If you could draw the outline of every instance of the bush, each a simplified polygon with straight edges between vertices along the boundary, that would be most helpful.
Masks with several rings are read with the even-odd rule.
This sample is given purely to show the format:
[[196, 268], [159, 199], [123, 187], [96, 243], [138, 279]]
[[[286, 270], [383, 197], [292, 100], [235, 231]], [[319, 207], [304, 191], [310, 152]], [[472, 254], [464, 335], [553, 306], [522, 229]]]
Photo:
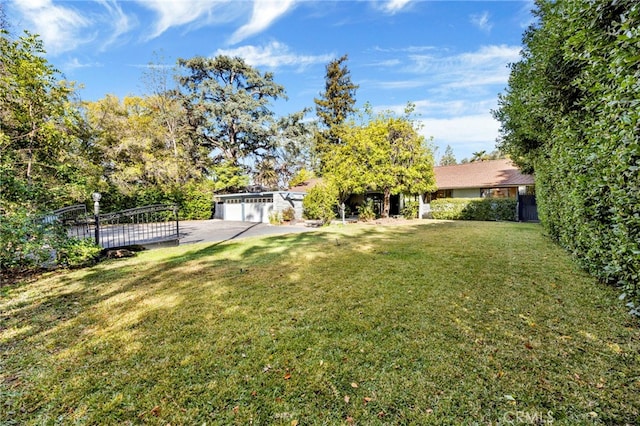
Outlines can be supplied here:
[[295, 212], [294, 208], [290, 207], [288, 207], [282, 211], [282, 220], [285, 221], [290, 222], [294, 220], [295, 220]]
[[269, 223], [273, 225], [278, 225], [282, 224], [283, 221], [282, 216], [280, 212], [271, 212], [269, 215]]
[[419, 202], [417, 201], [406, 201], [401, 213], [406, 219], [413, 219], [418, 218], [419, 210]]
[[180, 211], [180, 219], [187, 220], [204, 220], [212, 218], [213, 204], [213, 183], [208, 181], [200, 182], [191, 181], [182, 187], [181, 194], [181, 198], [179, 203]]
[[336, 216], [335, 210], [337, 206], [338, 193], [336, 189], [333, 185], [325, 183], [321, 183], [311, 189], [304, 198], [303, 202], [304, 214], [303, 212], [305, 218], [319, 220], [324, 224], [330, 223]]
[[59, 266], [78, 267], [94, 264], [98, 259], [102, 250], [102, 247], [98, 246], [92, 238], [83, 239], [69, 238], [57, 251], [57, 260]]
[[15, 211], [4, 215], [0, 215], [0, 268], [9, 274], [13, 274], [37, 270], [45, 267], [50, 268], [58, 266], [79, 266], [96, 259], [102, 249], [91, 240], [81, 240], [73, 239], [68, 236], [65, 228], [58, 222], [54, 220], [43, 220], [42, 216], [30, 214], [25, 209], [16, 209]]
[[376, 217], [375, 209], [374, 205], [373, 200], [369, 199], [364, 204], [357, 207], [358, 215], [358, 219], [362, 221], [370, 221], [375, 219]]
[[491, 221], [501, 220], [504, 221], [515, 221], [517, 201], [515, 198], [446, 198], [431, 201], [431, 214], [434, 219], [455, 220], [468, 220]]

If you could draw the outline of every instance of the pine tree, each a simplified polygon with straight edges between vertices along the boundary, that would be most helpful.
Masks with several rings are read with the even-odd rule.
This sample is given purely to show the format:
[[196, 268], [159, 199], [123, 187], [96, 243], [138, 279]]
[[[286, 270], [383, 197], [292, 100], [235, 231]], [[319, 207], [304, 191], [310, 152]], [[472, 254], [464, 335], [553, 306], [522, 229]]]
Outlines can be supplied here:
[[316, 149], [319, 155], [321, 163], [325, 163], [322, 158], [330, 146], [339, 144], [340, 140], [337, 134], [338, 128], [355, 109], [355, 95], [356, 91], [359, 86], [354, 84], [351, 80], [350, 73], [345, 63], [349, 56], [345, 54], [341, 58], [333, 60], [326, 66], [325, 89], [320, 98], [315, 98], [316, 112], [322, 127], [316, 135]]
[[439, 165], [441, 166], [454, 165], [458, 164], [454, 154], [451, 146], [447, 145], [443, 156], [440, 160]]

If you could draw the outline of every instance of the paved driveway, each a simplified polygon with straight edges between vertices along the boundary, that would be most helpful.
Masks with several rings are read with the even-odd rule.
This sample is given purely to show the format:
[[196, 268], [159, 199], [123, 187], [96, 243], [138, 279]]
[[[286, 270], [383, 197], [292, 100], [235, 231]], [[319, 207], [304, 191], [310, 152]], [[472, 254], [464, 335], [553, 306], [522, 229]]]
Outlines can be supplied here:
[[199, 242], [215, 242], [256, 236], [271, 235], [277, 235], [312, 231], [317, 228], [309, 227], [302, 225], [283, 225], [279, 226], [261, 223], [255, 223], [235, 221], [225, 221], [217, 219], [210, 220], [190, 221], [179, 221], [180, 245]]

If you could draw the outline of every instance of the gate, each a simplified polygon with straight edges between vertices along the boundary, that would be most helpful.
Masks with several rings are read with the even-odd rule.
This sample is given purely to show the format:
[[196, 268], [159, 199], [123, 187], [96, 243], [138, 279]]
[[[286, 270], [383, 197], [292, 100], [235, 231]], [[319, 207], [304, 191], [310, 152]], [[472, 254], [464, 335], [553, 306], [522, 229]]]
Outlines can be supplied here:
[[538, 221], [538, 215], [535, 195], [518, 195], [518, 221]]
[[86, 205], [80, 204], [55, 210], [43, 218], [43, 222], [50, 223], [57, 222], [64, 226], [69, 236], [81, 239], [94, 238], [97, 244], [104, 248], [114, 248], [138, 245], [178, 244], [179, 238], [179, 226], [177, 205], [152, 205], [130, 209], [112, 213], [101, 214], [97, 216], [87, 214]]
[[178, 244], [179, 238], [179, 226], [177, 205], [150, 205], [137, 208], [99, 215], [95, 221], [97, 243], [104, 248], [112, 248], [136, 245]]
[[89, 238], [93, 236], [92, 228], [92, 224], [87, 214], [86, 204], [78, 204], [53, 211], [51, 214], [45, 217], [45, 222], [52, 223], [54, 220], [57, 221], [65, 227], [69, 236], [81, 239]]

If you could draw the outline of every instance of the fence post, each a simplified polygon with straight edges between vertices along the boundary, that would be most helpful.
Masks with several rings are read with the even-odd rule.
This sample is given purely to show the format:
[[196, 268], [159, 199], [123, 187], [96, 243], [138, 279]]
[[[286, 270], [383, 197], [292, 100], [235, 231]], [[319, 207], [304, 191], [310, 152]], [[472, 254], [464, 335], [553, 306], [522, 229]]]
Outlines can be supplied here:
[[176, 205], [175, 204], [173, 208], [174, 212], [174, 215], [176, 223], [176, 235], [179, 241], [179, 223], [178, 210], [178, 206]]
[[95, 237], [95, 241], [96, 245], [100, 245], [100, 240], [99, 217], [99, 202], [101, 198], [101, 194], [99, 192], [95, 192], [92, 194], [92, 198], [94, 202], [94, 219]]

